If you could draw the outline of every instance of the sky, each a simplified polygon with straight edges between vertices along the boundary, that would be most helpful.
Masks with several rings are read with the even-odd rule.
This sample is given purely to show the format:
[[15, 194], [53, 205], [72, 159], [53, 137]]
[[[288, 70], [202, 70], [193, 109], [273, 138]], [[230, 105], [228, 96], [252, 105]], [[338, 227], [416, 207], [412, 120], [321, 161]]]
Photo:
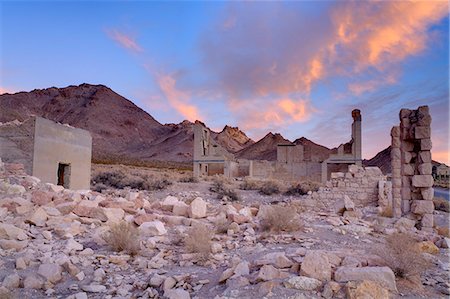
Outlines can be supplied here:
[[132, 101], [162, 123], [178, 123], [186, 119], [191, 121], [200, 120], [217, 132], [226, 125], [237, 126], [256, 141], [269, 132], [278, 132], [291, 141], [303, 136], [317, 143], [330, 147], [335, 147], [351, 139], [351, 110], [361, 109], [363, 134], [363, 158], [370, 158], [390, 144], [390, 129], [399, 123], [400, 108], [416, 109], [420, 105], [429, 105], [432, 118], [433, 159], [449, 164], [449, 1], [300, 1], [282, 2], [194, 1], [0, 1], [0, 94], [52, 87], [63, 87], [85, 83], [105, 85]]

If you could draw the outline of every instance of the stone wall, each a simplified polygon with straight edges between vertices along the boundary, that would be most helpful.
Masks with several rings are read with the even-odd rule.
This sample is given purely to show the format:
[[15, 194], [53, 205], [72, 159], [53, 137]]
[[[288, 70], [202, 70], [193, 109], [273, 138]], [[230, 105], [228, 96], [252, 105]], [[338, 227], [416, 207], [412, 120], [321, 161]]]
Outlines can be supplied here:
[[378, 199], [378, 187], [379, 181], [386, 181], [386, 176], [382, 174], [381, 170], [377, 167], [363, 167], [355, 165], [349, 165], [349, 171], [345, 173], [341, 172], [333, 173], [331, 175], [331, 180], [327, 181], [326, 186], [321, 188], [316, 192], [312, 192], [312, 194], [308, 195], [307, 200], [315, 205], [320, 210], [334, 212], [335, 201], [342, 199], [347, 196], [354, 202], [356, 207], [364, 207], [370, 205], [376, 206]]
[[433, 201], [434, 193], [433, 186], [431, 148], [432, 148], [431, 137], [431, 119], [428, 106], [421, 106], [416, 110], [402, 109], [400, 112], [400, 126], [393, 127], [391, 132], [392, 142], [392, 148], [391, 152], [393, 201], [394, 217], [400, 217], [403, 215], [409, 214], [417, 220], [419, 220], [422, 228], [433, 228], [433, 216], [434, 206]]

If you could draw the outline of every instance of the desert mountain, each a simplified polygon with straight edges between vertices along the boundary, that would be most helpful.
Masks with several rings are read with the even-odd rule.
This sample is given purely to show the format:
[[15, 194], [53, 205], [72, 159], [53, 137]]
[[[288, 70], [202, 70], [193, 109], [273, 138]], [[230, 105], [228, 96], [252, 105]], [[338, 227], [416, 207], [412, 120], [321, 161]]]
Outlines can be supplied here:
[[[179, 124], [169, 124], [163, 125], [157, 121], [149, 114], [125, 98], [103, 85], [80, 84], [82, 85], [63, 88], [57, 88], [37, 89], [30, 92], [24, 92], [0, 95], [0, 123], [16, 120], [22, 121], [32, 116], [40, 116], [57, 122], [64, 123], [90, 131], [93, 138], [93, 160], [115, 160], [120, 159], [124, 161], [145, 160], [152, 160], [182, 162], [188, 162], [192, 161], [193, 143], [193, 133], [192, 122], [184, 121]], [[213, 138], [217, 138], [222, 145], [230, 151], [235, 152], [254, 142], [238, 129], [226, 126], [220, 133], [213, 133]]]
[[328, 148], [324, 146], [315, 143], [308, 139], [304, 137], [295, 140], [293, 144], [298, 144], [303, 145], [304, 149], [304, 160], [309, 161], [317, 162], [321, 162], [325, 160], [329, 157], [331, 150]]
[[278, 144], [293, 144], [289, 140], [285, 139], [282, 135], [278, 133], [274, 134], [270, 132], [265, 136], [261, 139], [255, 143], [243, 149], [236, 153], [236, 157], [243, 159], [262, 160], [266, 160], [271, 161], [277, 159], [277, 148], [276, 148]]

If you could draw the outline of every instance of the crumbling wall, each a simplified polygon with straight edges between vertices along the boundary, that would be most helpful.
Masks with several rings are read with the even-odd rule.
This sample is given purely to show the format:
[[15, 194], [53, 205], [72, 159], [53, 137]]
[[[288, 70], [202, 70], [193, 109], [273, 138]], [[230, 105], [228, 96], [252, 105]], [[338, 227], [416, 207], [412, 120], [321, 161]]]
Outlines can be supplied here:
[[314, 204], [315, 208], [323, 211], [334, 212], [335, 207], [334, 204], [336, 200], [342, 199], [346, 195], [354, 202], [356, 207], [364, 207], [370, 205], [376, 205], [378, 201], [378, 185], [379, 181], [385, 181], [386, 177], [378, 167], [363, 167], [355, 165], [349, 165], [349, 170], [345, 173], [341, 172], [333, 173], [331, 175], [331, 179], [327, 181], [325, 187], [321, 187], [317, 192], [313, 192], [307, 197], [306, 201]]
[[33, 152], [35, 119], [32, 118], [22, 122], [16, 120], [6, 123], [0, 124], [0, 156], [5, 163], [18, 163], [23, 164], [25, 171], [28, 175], [32, 175]]
[[400, 120], [400, 125], [392, 128], [391, 133], [392, 141], [391, 145], [392, 183], [392, 189], [394, 216], [399, 218], [403, 215], [409, 214], [420, 222], [422, 228], [433, 228], [433, 216], [434, 206], [433, 201], [434, 193], [433, 186], [431, 150], [432, 146], [431, 137], [431, 119], [428, 106], [421, 106], [416, 110], [402, 109], [399, 114]]

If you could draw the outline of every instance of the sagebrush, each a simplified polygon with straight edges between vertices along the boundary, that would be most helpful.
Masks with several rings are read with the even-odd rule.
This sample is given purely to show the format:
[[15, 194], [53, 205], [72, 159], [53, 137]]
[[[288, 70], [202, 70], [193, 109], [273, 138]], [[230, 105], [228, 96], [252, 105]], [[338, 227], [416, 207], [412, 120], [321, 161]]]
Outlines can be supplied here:
[[191, 253], [197, 253], [200, 259], [205, 260], [210, 257], [211, 251], [211, 245], [212, 233], [210, 228], [205, 225], [201, 224], [196, 224], [190, 228], [187, 232], [187, 234], [184, 240], [185, 246], [187, 251]]
[[110, 226], [110, 230], [104, 234], [103, 238], [108, 245], [115, 251], [120, 252], [126, 252], [132, 255], [134, 255], [138, 253], [140, 249], [139, 232], [138, 228], [134, 226], [134, 224], [124, 221], [120, 221], [122, 222], [115, 223]]
[[265, 207], [260, 220], [260, 226], [261, 230], [265, 231], [274, 232], [279, 232], [283, 231], [288, 232], [297, 231], [301, 229], [302, 225], [296, 210], [291, 207], [287, 206], [281, 206], [278, 205], [274, 206], [267, 206]]
[[281, 186], [280, 185], [277, 181], [271, 180], [266, 181], [262, 182], [259, 188], [259, 193], [265, 195], [271, 195], [280, 193]]
[[312, 192], [317, 191], [319, 190], [320, 184], [316, 182], [309, 181], [305, 181], [305, 182], [296, 183], [290, 186], [286, 192], [285, 191], [285, 195], [295, 196], [308, 194], [308, 192]]
[[158, 177], [153, 175], [149, 175], [138, 173], [129, 173], [119, 170], [114, 171], [107, 171], [101, 172], [93, 176], [92, 180], [93, 189], [96, 191], [101, 192], [101, 190], [108, 188], [122, 189], [127, 188], [141, 190], [147, 190], [151, 191], [156, 190], [161, 190], [172, 184], [170, 180], [164, 177]]
[[224, 180], [220, 179], [215, 179], [213, 182], [211, 188], [210, 186], [210, 191], [217, 193], [217, 199], [221, 199], [225, 196], [231, 201], [236, 201], [241, 200], [235, 190], [230, 187]]
[[421, 252], [417, 245], [417, 242], [411, 234], [407, 233], [395, 233], [387, 237], [385, 246], [380, 247], [376, 249], [377, 253], [383, 260], [385, 265], [392, 269], [396, 277], [408, 279], [415, 282], [420, 282], [420, 275], [430, 267], [431, 265]]

